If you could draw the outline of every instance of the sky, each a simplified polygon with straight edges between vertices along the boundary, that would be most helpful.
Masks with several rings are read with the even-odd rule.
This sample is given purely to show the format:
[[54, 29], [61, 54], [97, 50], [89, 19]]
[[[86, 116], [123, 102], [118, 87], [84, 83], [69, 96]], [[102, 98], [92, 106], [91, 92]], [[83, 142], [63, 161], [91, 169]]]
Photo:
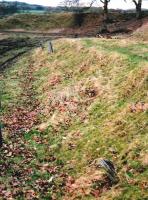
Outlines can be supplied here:
[[[127, 0], [128, 3], [125, 3], [124, 0], [111, 0], [110, 5], [109, 3], [109, 8], [116, 8], [114, 9], [118, 8], [127, 9], [135, 8], [134, 3], [133, 5], [132, 0]], [[32, 4], [36, 4], [48, 6], [55, 6], [59, 5], [62, 0], [19, 0], [17, 1], [29, 3]], [[148, 9], [148, 0], [143, 0], [143, 6], [141, 7], [146, 8]], [[81, 0], [81, 2], [87, 3], [91, 1], [92, 0]], [[100, 6], [102, 5], [100, 2], [100, 1], [97, 1], [100, 3], [96, 4]], [[17, 0], [8, 0], [11, 1], [15, 1]]]

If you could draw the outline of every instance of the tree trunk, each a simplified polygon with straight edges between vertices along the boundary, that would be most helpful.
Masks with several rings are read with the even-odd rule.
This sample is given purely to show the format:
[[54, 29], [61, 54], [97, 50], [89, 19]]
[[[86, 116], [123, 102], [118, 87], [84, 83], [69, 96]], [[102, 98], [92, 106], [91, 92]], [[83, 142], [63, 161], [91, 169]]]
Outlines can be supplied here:
[[140, 3], [136, 5], [136, 18], [139, 19], [141, 18], [142, 14], [142, 7], [141, 9], [142, 5], [141, 3]]
[[105, 0], [104, 3], [104, 21], [108, 22], [107, 21], [109, 20], [108, 11], [108, 0]]
[[104, 15], [104, 20], [106, 23], [109, 19], [108, 12], [108, 6], [109, 0], [105, 0], [103, 1], [105, 2], [101, 1], [104, 5], [103, 7]]
[[137, 0], [139, 1], [133, 0], [134, 5], [135, 3], [136, 9], [136, 18], [139, 19], [142, 17], [142, 0]]

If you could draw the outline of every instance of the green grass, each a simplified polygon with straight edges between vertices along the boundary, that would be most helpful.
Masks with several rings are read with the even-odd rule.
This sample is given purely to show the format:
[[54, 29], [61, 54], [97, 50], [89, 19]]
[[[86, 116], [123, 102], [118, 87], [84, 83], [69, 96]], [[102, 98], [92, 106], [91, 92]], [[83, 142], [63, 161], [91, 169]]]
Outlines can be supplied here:
[[[64, 28], [73, 26], [73, 22], [74, 20], [71, 14], [38, 14], [32, 13], [34, 14], [27, 13], [29, 14], [18, 14], [4, 18], [0, 20], [0, 29], [18, 29], [20, 28], [28, 30], [46, 30], [56, 28]], [[28, 20], [29, 17], [32, 20]]]
[[[19, 72], [24, 73], [32, 62], [33, 78], [34, 99], [38, 99], [42, 109], [39, 115], [39, 123], [47, 123], [44, 130], [39, 129], [40, 124], [34, 125], [30, 131], [24, 133], [21, 137], [25, 150], [30, 152], [32, 158], [29, 164], [25, 163], [25, 168], [32, 168], [30, 180], [26, 174], [27, 179], [25, 183], [25, 191], [21, 199], [26, 198], [25, 193], [29, 189], [36, 188], [35, 191], [38, 199], [49, 199], [53, 195], [58, 199], [73, 199], [73, 197], [80, 199], [96, 199], [92, 193], [84, 194], [79, 188], [83, 187], [87, 190], [94, 187], [95, 173], [104, 173], [102, 169], [96, 167], [95, 163], [98, 159], [103, 158], [111, 160], [116, 166], [119, 179], [118, 183], [104, 191], [103, 186], [99, 184], [100, 195], [99, 199], [107, 199], [126, 200], [133, 199], [138, 200], [147, 198], [146, 183], [148, 174], [147, 167], [144, 161], [146, 155], [147, 143], [147, 124], [148, 112], [145, 110], [137, 110], [131, 113], [130, 106], [139, 102], [147, 103], [147, 91], [148, 87], [147, 68], [147, 50], [148, 46], [146, 42], [130, 41], [121, 40], [75, 39], [62, 39], [54, 42], [55, 53], [49, 55], [47, 50], [35, 49], [30, 56], [26, 56], [20, 61], [12, 67], [4, 72], [3, 83], [8, 86], [4, 89], [3, 104], [7, 107], [12, 100], [13, 106], [17, 108], [20, 101], [23, 106], [24, 102], [20, 100], [19, 93], [21, 89], [20, 78], [23, 76], [14, 76]], [[81, 182], [76, 194], [73, 190], [67, 191], [64, 186], [67, 181], [67, 176], [72, 177], [75, 181], [75, 185]], [[47, 181], [54, 175], [56, 175], [53, 185], [44, 191], [42, 186], [41, 190], [37, 187], [36, 181]], [[21, 166], [19, 163], [23, 158], [17, 155], [9, 162]], [[8, 181], [13, 173], [14, 164], [12, 168], [6, 172]], [[56, 172], [44, 170], [45, 164], [49, 165], [50, 169], [56, 168]], [[103, 177], [97, 179], [99, 183], [103, 181]], [[91, 181], [91, 185], [87, 186], [87, 181]], [[9, 135], [6, 140], [9, 144]], [[56, 78], [60, 76], [60, 81]], [[17, 195], [15, 199], [19, 199]]]

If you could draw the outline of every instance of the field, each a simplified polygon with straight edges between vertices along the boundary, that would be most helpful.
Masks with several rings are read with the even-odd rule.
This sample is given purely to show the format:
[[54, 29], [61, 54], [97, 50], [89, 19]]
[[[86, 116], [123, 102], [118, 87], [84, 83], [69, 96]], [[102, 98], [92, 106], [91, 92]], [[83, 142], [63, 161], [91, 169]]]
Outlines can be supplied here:
[[[104, 200], [147, 200], [148, 157], [147, 152], [148, 134], [148, 99], [147, 95], [148, 87], [148, 50], [147, 33], [144, 28], [142, 35], [139, 30], [129, 37], [125, 37], [118, 39], [92, 38], [66, 38], [56, 39], [52, 41], [54, 50], [53, 54], [48, 52], [47, 41], [52, 38], [25, 36], [17, 37], [13, 35], [0, 40], [0, 61], [1, 69], [0, 83], [2, 110], [1, 108], [2, 120], [2, 130], [4, 143], [1, 149], [0, 160], [0, 199], [13, 200], [11, 199], [26, 200], [38, 199], [49, 200], [74, 200], [78, 199], [87, 200], [93, 200], [97, 199]], [[117, 173], [116, 182], [112, 182], [109, 178], [106, 172], [99, 164], [101, 159], [107, 159], [111, 161], [115, 167]]]

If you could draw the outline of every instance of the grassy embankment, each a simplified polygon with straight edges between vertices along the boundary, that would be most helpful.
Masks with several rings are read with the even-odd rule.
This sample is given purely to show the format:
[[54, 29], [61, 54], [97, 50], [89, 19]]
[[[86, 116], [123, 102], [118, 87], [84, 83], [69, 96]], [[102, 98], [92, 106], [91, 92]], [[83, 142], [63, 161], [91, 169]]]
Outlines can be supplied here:
[[[50, 29], [63, 28], [76, 28], [81, 26], [81, 27], [85, 28], [89, 27], [94, 28], [99, 26], [99, 24], [102, 24], [102, 20], [103, 20], [102, 14], [94, 13], [84, 13], [80, 14], [68, 13], [57, 13], [55, 14], [39, 14], [41, 15], [35, 14], [16, 14], [11, 16], [5, 17], [4, 18], [0, 20], [0, 29], [20, 29], [31, 30], [36, 31], [34, 30], [46, 31]], [[116, 12], [112, 12], [114, 13], [110, 13], [110, 17], [113, 22], [124, 22], [132, 19], [135, 20], [135, 15], [131, 13], [132, 14], [127, 13], [123, 14]]]
[[[54, 46], [55, 52], [51, 55], [47, 53], [46, 49], [43, 50], [39, 48], [35, 50], [29, 55], [25, 56], [10, 68], [3, 72], [2, 82], [4, 86], [4, 90], [2, 98], [3, 112], [3, 120], [6, 127], [4, 131], [4, 137], [6, 144], [2, 153], [1, 163], [2, 175], [0, 179], [1, 187], [0, 195], [7, 198], [12, 196], [16, 199], [31, 199], [35, 197], [39, 199], [48, 199], [52, 196], [53, 199], [107, 199], [126, 200], [133, 199], [137, 200], [146, 199], [147, 177], [148, 173], [147, 169], [148, 161], [146, 149], [147, 149], [147, 119], [148, 115], [147, 108], [148, 70], [148, 46], [146, 42], [142, 42], [130, 39], [117, 40], [93, 39], [62, 39], [54, 42]], [[104, 171], [97, 167], [97, 163], [100, 158], [104, 158], [112, 160], [117, 169], [119, 182], [111, 187], [106, 178]]]
[[[62, 14], [58, 13], [60, 14], [40, 14], [42, 15], [35, 14], [29, 15], [31, 14], [18, 14], [1, 19], [0, 24], [0, 29], [18, 29], [35, 30], [45, 30], [57, 28], [63, 28], [72, 27], [74, 24], [74, 17], [72, 14], [68, 14], [66, 13]], [[28, 20], [29, 19], [31, 20]]]

